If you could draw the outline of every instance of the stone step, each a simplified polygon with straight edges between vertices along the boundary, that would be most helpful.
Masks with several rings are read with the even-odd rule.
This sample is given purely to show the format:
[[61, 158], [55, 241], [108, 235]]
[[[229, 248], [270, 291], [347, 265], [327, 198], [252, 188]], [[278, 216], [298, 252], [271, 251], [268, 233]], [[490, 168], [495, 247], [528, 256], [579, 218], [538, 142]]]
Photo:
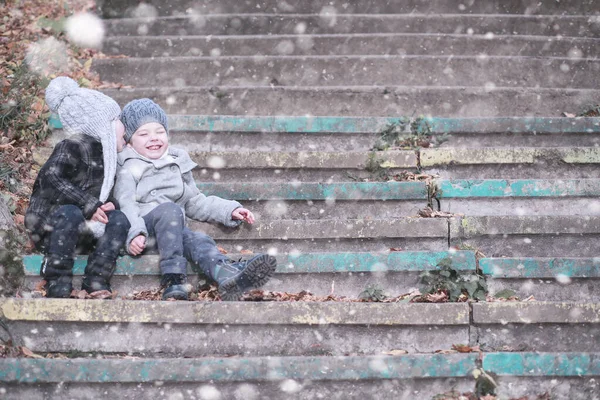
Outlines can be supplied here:
[[508, 115], [525, 117], [536, 116], [559, 116], [564, 111], [579, 112], [591, 104], [595, 104], [600, 96], [600, 91], [590, 88], [583, 89], [539, 88], [518, 88], [496, 87], [492, 89], [461, 86], [418, 87], [390, 85], [380, 86], [300, 87], [301, 88], [271, 86], [255, 87], [172, 87], [108, 89], [101, 90], [122, 105], [136, 98], [148, 97], [160, 104], [169, 114], [194, 114], [237, 115], [340, 116], [390, 116], [423, 114], [445, 117], [495, 117]]
[[598, 39], [566, 37], [559, 40], [542, 36], [440, 34], [386, 33], [362, 34], [352, 34], [280, 35], [240, 35], [218, 36], [211, 35], [199, 36], [162, 36], [158, 37], [136, 36], [118, 36], [108, 37], [103, 44], [103, 53], [114, 55], [124, 54], [133, 57], [217, 56], [303, 55], [315, 56], [320, 55], [445, 55], [468, 55], [513, 56], [568, 57], [574, 54], [583, 58], [599, 57]]
[[142, 355], [161, 354], [169, 356], [201, 357], [206, 356], [248, 356], [380, 354], [390, 349], [406, 349], [412, 352], [429, 352], [450, 347], [456, 343], [467, 343], [469, 339], [469, 305], [465, 303], [450, 303], [444, 304], [313, 302], [179, 302], [122, 300], [108, 301], [57, 299], [0, 299], [0, 306], [7, 326], [14, 339], [36, 352], [64, 352], [75, 351]]
[[495, 302], [491, 303], [472, 303], [473, 329], [470, 333], [475, 336], [484, 351], [492, 351], [509, 349], [513, 351], [587, 351], [597, 346], [598, 336], [600, 332], [600, 315], [597, 303], [583, 302]]
[[600, 259], [596, 258], [528, 258], [483, 258], [479, 260], [479, 267], [484, 274], [488, 275], [493, 279], [488, 279], [488, 287], [493, 295], [505, 289], [513, 290], [519, 298], [524, 299], [532, 295], [538, 300], [559, 301], [589, 301], [596, 302], [600, 301], [600, 270], [599, 265]]
[[470, 216], [523, 215], [600, 215], [600, 203], [596, 200], [600, 195], [600, 179], [572, 179], [558, 180], [554, 179], [546, 180], [536, 179], [514, 180], [494, 180], [490, 179], [482, 180], [453, 180], [437, 179], [435, 183], [437, 190], [437, 197], [441, 210]]
[[[312, 399], [316, 397], [353, 399], [374, 398], [431, 398], [452, 388], [460, 392], [473, 391], [474, 381], [470, 374], [477, 365], [478, 356], [474, 354], [410, 354], [397, 356], [343, 356], [339, 357], [317, 356], [296, 357], [192, 358], [176, 359], [162, 358], [140, 359], [127, 358], [109, 359], [98, 358], [56, 359], [0, 359], [0, 385], [7, 400], [46, 397], [58, 390], [64, 397], [81, 399], [105, 397], [126, 398], [184, 398], [186, 392], [204, 399], [223, 399], [283, 398]], [[518, 397], [537, 394], [534, 387], [550, 390], [556, 400], [593, 399], [597, 390], [596, 380], [600, 373], [597, 362], [598, 353], [527, 353], [496, 352], [481, 354], [481, 368], [495, 375], [499, 385], [499, 394], [504, 397]]]
[[600, 178], [600, 171], [596, 166], [600, 160], [600, 152], [597, 147], [555, 147], [533, 148], [522, 147], [518, 148], [429, 148], [420, 150], [420, 165], [424, 172], [430, 174], [438, 174], [445, 178], [454, 179], [557, 179]]
[[599, 82], [600, 61], [592, 59], [550, 58], [484, 56], [419, 56], [310, 56], [210, 57], [110, 58], [94, 60], [92, 67], [103, 80], [117, 82], [138, 87], [173, 86], [179, 87], [188, 86], [291, 86], [295, 87], [316, 86], [324, 87], [361, 85], [454, 86], [487, 87], [490, 91], [497, 87], [586, 88], [597, 86]]
[[597, 255], [597, 243], [600, 232], [600, 218], [596, 216], [588, 216], [545, 215], [541, 216], [476, 216], [450, 219], [450, 244], [462, 248], [469, 247], [478, 249], [488, 257], [593, 257]]
[[417, 156], [415, 151], [403, 150], [391, 151], [380, 154], [376, 154], [366, 151], [327, 152], [313, 151], [290, 152], [262, 151], [198, 151], [190, 150], [191, 159], [199, 165], [193, 172], [197, 180], [217, 182], [223, 181], [278, 182], [328, 182], [356, 180], [364, 176], [374, 176], [377, 168], [388, 168], [391, 172], [396, 173], [403, 171], [415, 171], [417, 167]]
[[[307, 253], [277, 254], [278, 267], [275, 275], [263, 289], [267, 290], [297, 293], [305, 290], [317, 296], [326, 296], [332, 293], [354, 299], [370, 284], [374, 284], [381, 288], [389, 296], [396, 296], [410, 292], [419, 286], [419, 277], [422, 272], [436, 269], [442, 259], [451, 259], [453, 269], [464, 271], [476, 271], [475, 254], [469, 251], [448, 251], [430, 252], [389, 251], [382, 253]], [[124, 257], [118, 259], [117, 268], [111, 282], [112, 289], [118, 292], [119, 296], [125, 296], [139, 290], [156, 290], [159, 286], [159, 267], [157, 255], [145, 255], [138, 258]], [[24, 287], [28, 290], [34, 290], [41, 279], [39, 273], [43, 257], [39, 255], [24, 256], [24, 268], [26, 276]], [[75, 276], [74, 287], [79, 288], [81, 274], [82, 276], [88, 259], [85, 255], [76, 258], [73, 272]], [[188, 282], [195, 286], [197, 282], [197, 269], [188, 264]], [[248, 258], [252, 255], [229, 254], [231, 259]], [[22, 296], [31, 296], [26, 291]]]
[[[417, 14], [421, 13], [444, 14], [502, 14], [510, 17], [514, 14], [549, 14], [553, 15], [572, 14], [597, 14], [598, 10], [592, 0], [564, 3], [538, 2], [531, 0], [507, 3], [498, 0], [487, 2], [482, 4], [477, 2], [468, 4], [458, 1], [433, 1], [413, 0], [399, 3], [383, 0], [371, 1], [367, 3], [352, 3], [324, 5], [321, 1], [311, 1], [298, 4], [283, 3], [274, 0], [262, 1], [254, 1], [241, 3], [230, 0], [216, 3], [209, 0], [178, 0], [165, 4], [156, 0], [148, 2], [157, 14], [162, 15], [209, 14], [232, 13], [311, 13], [320, 14], [324, 17], [345, 13], [360, 14], [392, 14], [396, 13]], [[114, 0], [103, 1], [102, 7], [107, 17], [135, 14], [134, 10], [137, 3], [132, 1]]]
[[305, 35], [330, 34], [410, 33], [486, 35], [522, 35], [541, 36], [551, 40], [557, 36], [562, 38], [579, 37], [597, 38], [600, 29], [594, 16], [584, 15], [569, 16], [533, 15], [465, 15], [453, 14], [447, 15], [427, 14], [366, 14], [358, 15], [344, 14], [336, 15], [334, 20], [330, 17], [311, 14], [283, 15], [255, 14], [201, 14], [177, 17], [143, 18], [124, 18], [105, 20], [108, 36], [149, 36], [248, 35]]
[[343, 251], [361, 252], [368, 251], [387, 251], [391, 248], [401, 248], [408, 251], [446, 251], [448, 246], [448, 222], [444, 219], [398, 217], [393, 219], [320, 220], [271, 220], [259, 221], [252, 225], [243, 225], [239, 230], [198, 222], [190, 222], [190, 229], [202, 231], [212, 237], [227, 251], [233, 253], [242, 249], [249, 249], [255, 253], [264, 252], [287, 252], [298, 251], [302, 252]]
[[233, 182], [229, 183], [197, 183], [198, 187], [202, 193], [239, 201], [251, 209], [258, 220], [269, 219], [325, 219], [394, 218], [401, 216], [414, 216], [429, 204], [427, 184], [423, 182], [358, 182], [336, 183], [295, 183]]

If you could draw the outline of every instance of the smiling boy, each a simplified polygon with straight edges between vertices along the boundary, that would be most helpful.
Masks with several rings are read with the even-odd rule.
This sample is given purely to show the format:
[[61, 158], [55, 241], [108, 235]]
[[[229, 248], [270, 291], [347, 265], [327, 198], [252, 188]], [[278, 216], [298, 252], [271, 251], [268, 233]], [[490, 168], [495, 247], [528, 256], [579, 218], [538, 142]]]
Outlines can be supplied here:
[[234, 262], [220, 253], [213, 239], [203, 233], [192, 231], [185, 226], [185, 217], [208, 222], [217, 222], [230, 227], [236, 227], [244, 221], [250, 224], [255, 223], [254, 215], [237, 202], [202, 194], [196, 186], [192, 173], [196, 166], [186, 151], [169, 146], [169, 137], [167, 117], [163, 110], [150, 99], [137, 99], [124, 106], [121, 119], [125, 127], [124, 137], [128, 144], [125, 150], [119, 154], [119, 170], [115, 187], [115, 195], [132, 225], [125, 244], [128, 252], [136, 257], [148, 248], [158, 248], [160, 258], [161, 284], [164, 288], [163, 299], [187, 299], [188, 295], [186, 280], [187, 261], [217, 283], [223, 300], [238, 300], [244, 291], [264, 285], [276, 269], [275, 257], [263, 254], [258, 255], [245, 262]]

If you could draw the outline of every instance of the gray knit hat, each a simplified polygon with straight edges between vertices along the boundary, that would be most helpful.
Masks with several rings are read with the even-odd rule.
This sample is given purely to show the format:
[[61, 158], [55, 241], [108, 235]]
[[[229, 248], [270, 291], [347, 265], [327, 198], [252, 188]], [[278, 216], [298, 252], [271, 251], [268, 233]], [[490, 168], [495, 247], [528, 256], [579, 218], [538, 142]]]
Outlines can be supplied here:
[[130, 142], [132, 136], [141, 126], [147, 123], [156, 122], [162, 125], [168, 133], [168, 128], [167, 115], [161, 107], [150, 99], [146, 98], [134, 100], [126, 104], [121, 115], [121, 121], [125, 127], [125, 131], [124, 138], [126, 142]]
[[[92, 137], [102, 143], [104, 167], [104, 177], [99, 200], [104, 203], [108, 199], [114, 183], [116, 173], [117, 159], [116, 123], [121, 112], [119, 105], [111, 98], [97, 91], [80, 87], [73, 79], [66, 77], [57, 77], [52, 80], [45, 91], [45, 99], [51, 111], [58, 115], [66, 134], [84, 134]], [[97, 223], [93, 230], [96, 237], [102, 236], [104, 229], [104, 224]]]

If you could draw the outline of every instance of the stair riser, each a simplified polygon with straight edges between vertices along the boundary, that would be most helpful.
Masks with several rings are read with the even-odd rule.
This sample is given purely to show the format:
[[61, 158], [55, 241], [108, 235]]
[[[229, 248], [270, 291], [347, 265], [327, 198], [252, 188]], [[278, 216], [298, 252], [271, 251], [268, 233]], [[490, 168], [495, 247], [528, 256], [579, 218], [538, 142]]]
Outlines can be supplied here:
[[378, 137], [377, 130], [372, 133], [343, 133], [339, 134], [321, 133], [310, 133], [306, 134], [298, 133], [281, 133], [269, 132], [261, 133], [197, 132], [181, 131], [173, 132], [170, 142], [175, 145], [184, 146], [189, 151], [248, 151], [252, 150], [263, 151], [356, 151], [363, 150], [367, 151], [372, 148]]
[[[184, 146], [189, 151], [246, 151], [250, 150], [267, 151], [350, 151], [371, 150], [375, 144], [381, 130], [374, 126], [372, 133], [292, 133], [281, 133], [267, 132], [263, 133], [251, 132], [244, 133], [240, 132], [198, 132], [182, 131], [172, 132], [171, 143], [175, 145]], [[600, 145], [598, 134], [593, 132], [587, 133], [544, 134], [536, 133], [501, 133], [481, 132], [480, 134], [474, 133], [452, 133], [440, 147], [445, 148], [480, 148], [499, 147], [504, 148], [527, 147], [535, 148], [554, 147], [569, 147], [575, 144], [579, 147], [596, 147]]]
[[[391, 2], [384, 0], [351, 3], [325, 8], [322, 1], [310, 1], [299, 3], [282, 3], [276, 0], [268, 0], [245, 3], [232, 0], [216, 2], [208, 0], [177, 0], [166, 4], [160, 1], [154, 0], [150, 2], [162, 15], [177, 14], [189, 9], [194, 10], [202, 14], [235, 13], [322, 13], [354, 13], [358, 14], [369, 13], [391, 14], [398, 13], [444, 13], [453, 14], [457, 13], [474, 14], [482, 13], [501, 14], [593, 14], [598, 11], [593, 0], [585, 0], [577, 2], [561, 3], [541, 3], [537, 1], [529, 0], [508, 3], [498, 0], [481, 3], [477, 2], [466, 4], [456, 1], [434, 1], [412, 0], [404, 2]], [[135, 2], [128, 0], [111, 0], [104, 4], [104, 11], [118, 10], [122, 13], [126, 8], [135, 6]]]
[[507, 17], [495, 15], [485, 16], [463, 15], [442, 16], [436, 15], [396, 15], [383, 17], [370, 15], [356, 16], [338, 15], [332, 25], [332, 18], [323, 18], [314, 15], [294, 16], [275, 16], [213, 15], [202, 13], [189, 18], [153, 19], [106, 20], [107, 30], [111, 36], [147, 36], [230, 35], [253, 35], [270, 33], [273, 35], [312, 34], [407, 33], [453, 34], [467, 34], [484, 35], [490, 32], [497, 35], [532, 35], [552, 37], [559, 35], [566, 37], [597, 37], [600, 27], [587, 16], [562, 17], [556, 16], [543, 16], [535, 17], [522, 15]]
[[284, 240], [276, 239], [254, 240], [238, 240], [216, 239], [218, 245], [228, 251], [233, 253], [238, 252], [242, 249], [248, 249], [255, 253], [266, 252], [275, 249], [279, 252], [288, 252], [293, 251], [308, 252], [323, 251], [327, 252], [344, 251], [361, 251], [379, 252], [388, 250], [391, 248], [401, 248], [408, 251], [446, 251], [448, 248], [448, 242], [447, 237], [431, 238], [424, 238], [413, 237], [409, 238], [401, 238], [355, 239], [308, 239], [304, 240], [300, 239], [292, 239]]
[[600, 95], [594, 90], [579, 91], [575, 90], [535, 89], [497, 89], [490, 92], [483, 89], [472, 89], [464, 87], [450, 88], [422, 88], [390, 89], [386, 92], [384, 86], [377, 89], [357, 89], [347, 88], [303, 90], [284, 88], [223, 88], [211, 94], [208, 89], [200, 89], [194, 92], [188, 92], [176, 88], [169, 82], [160, 83], [171, 88], [161, 89], [124, 89], [119, 91], [107, 89], [102, 91], [115, 99], [123, 106], [135, 98], [148, 97], [159, 103], [170, 114], [258, 115], [325, 116], [333, 115], [342, 116], [385, 116], [396, 117], [400, 115], [426, 114], [451, 117], [538, 116], [559, 115], [566, 110], [579, 112], [587, 105], [595, 103]]
[[[393, 296], [408, 293], [419, 287], [419, 278], [420, 272], [378, 272], [374, 273], [346, 273], [276, 274], [261, 290], [276, 291], [291, 293], [298, 293], [304, 290], [318, 296], [326, 296], [332, 293], [337, 296], [344, 296], [354, 299], [358, 298], [360, 293], [370, 284], [375, 284], [388, 295]], [[160, 286], [160, 276], [138, 275], [128, 276], [118, 275], [111, 279], [112, 290], [117, 292], [119, 297], [128, 295], [136, 291], [147, 290], [157, 290]], [[28, 276], [24, 284], [25, 288], [33, 290], [42, 277]], [[198, 281], [198, 276], [190, 271], [188, 281], [195, 289]], [[81, 277], [74, 277], [73, 282], [74, 288], [80, 289]], [[571, 298], [567, 296], [561, 300], [570, 300]], [[157, 265], [156, 274], [159, 270]]]
[[[22, 339], [23, 343], [34, 352], [58, 352], [67, 353], [71, 351], [146, 354], [160, 354], [171, 357], [240, 356], [303, 356], [365, 354], [377, 355], [392, 349], [406, 349], [412, 352], [433, 352], [441, 348], [448, 350], [454, 343], [468, 343], [468, 326], [389, 326], [345, 326], [323, 325], [308, 326], [280, 325], [276, 326], [254, 325], [235, 326], [219, 324], [202, 325], [198, 324], [170, 324], [166, 325], [130, 323], [126, 324], [102, 323], [66, 323], [10, 322], [9, 327], [14, 336]], [[36, 329], [41, 334], [32, 334]]]
[[[310, 400], [321, 397], [331, 399], [350, 399], [360, 400], [374, 396], [381, 399], [410, 399], [416, 394], [426, 399], [447, 391], [451, 388], [465, 392], [473, 389], [473, 378], [434, 378], [432, 379], [375, 380], [357, 382], [352, 380], [339, 382], [333, 381], [323, 381], [311, 382], [302, 380], [287, 382], [254, 381], [239, 383], [227, 383], [215, 384], [208, 382], [197, 383], [171, 382], [156, 384], [121, 383], [91, 384], [46, 384], [40, 385], [0, 384], [0, 388], [6, 388], [5, 400], [40, 399], [51, 398], [57, 391], [66, 398], [77, 400], [87, 400], [93, 398], [119, 398], [147, 400], [159, 399], [169, 395], [174, 399], [255, 399], [259, 398], [272, 399], [287, 399]], [[212, 397], [214, 392], [219, 393], [219, 397]], [[546, 379], [542, 384], [548, 384], [550, 380]]]
[[490, 325], [484, 324], [475, 326], [471, 333], [476, 334], [485, 351], [490, 351], [490, 349], [520, 351], [538, 351], [542, 352], [555, 351], [588, 351], [598, 346], [598, 338], [600, 334], [600, 326], [596, 324], [496, 324]]
[[537, 215], [578, 215], [587, 216], [592, 215], [596, 216], [600, 215], [600, 202], [597, 198], [587, 197], [565, 197], [537, 198], [525, 197], [520, 199], [508, 198], [475, 199], [470, 198], [440, 199], [440, 209], [444, 211], [471, 216], [493, 216], [512, 215], [516, 216]]
[[574, 301], [585, 302], [592, 301], [596, 302], [600, 301], [600, 280], [592, 278], [571, 278], [569, 284], [560, 283], [555, 279], [542, 278], [518, 279], [489, 278], [487, 281], [489, 290], [492, 295], [504, 289], [513, 290], [521, 300], [533, 295], [536, 300], [543, 301]]
[[[338, 169], [334, 170], [328, 169], [315, 170], [299, 169], [254, 169], [248, 168], [243, 170], [233, 169], [220, 170], [198, 169], [193, 171], [195, 179], [200, 182], [212, 182], [216, 183], [237, 182], [241, 181], [258, 183], [267, 181], [272, 183], [307, 182], [353, 182], [357, 180], [376, 181], [377, 179], [375, 174], [359, 169]], [[388, 169], [387, 172], [392, 175], [400, 174], [403, 172], [417, 172], [416, 164], [414, 168], [398, 169]]]
[[501, 165], [496, 164], [486, 165], [455, 165], [444, 167], [425, 167], [422, 171], [427, 174], [436, 174], [446, 179], [582, 179], [591, 178], [596, 179], [600, 178], [600, 170], [597, 165], [591, 164], [586, 165], [582, 164], [575, 165], [539, 162], [534, 164], [517, 164], [509, 165], [505, 164]]
[[503, 37], [492, 39], [483, 37], [463, 36], [402, 36], [398, 35], [368, 36], [351, 34], [337, 37], [309, 36], [294, 36], [245, 38], [238, 36], [231, 38], [221, 37], [208, 39], [208, 37], [197, 38], [173, 37], [166, 38], [154, 37], [128, 37], [124, 36], [109, 38], [103, 43], [103, 52], [115, 55], [123, 54], [133, 57], [209, 56], [215, 54], [217, 50], [221, 56], [292, 55], [425, 55], [477, 55], [481, 54], [509, 56], [513, 55], [555, 57], [567, 57], [575, 52], [582, 57], [589, 58], [600, 55], [596, 40], [586, 39], [567, 39], [551, 42], [544, 38], [518, 37]]
[[[599, 85], [600, 62], [587, 60], [519, 58], [441, 58], [416, 56], [408, 58], [383, 58], [379, 57], [366, 59], [337, 57], [331, 58], [285, 58], [227, 59], [209, 60], [200, 58], [144, 59], [101, 59], [94, 62], [93, 69], [101, 75], [103, 80], [118, 82], [139, 87], [166, 86], [218, 86], [222, 85], [245, 86], [318, 86], [323, 87], [355, 85], [454, 86], [489, 86], [491, 90], [496, 87], [527, 87], [533, 82], [543, 88], [578, 88], [585, 89]], [[131, 77], [124, 81], [123, 76]], [[397, 71], [404, 71], [400, 76]]]

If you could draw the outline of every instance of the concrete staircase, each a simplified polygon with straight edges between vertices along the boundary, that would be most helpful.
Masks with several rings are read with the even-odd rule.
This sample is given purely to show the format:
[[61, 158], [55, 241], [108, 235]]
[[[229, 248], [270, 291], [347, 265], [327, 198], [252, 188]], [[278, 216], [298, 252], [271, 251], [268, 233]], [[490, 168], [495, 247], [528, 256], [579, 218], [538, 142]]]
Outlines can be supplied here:
[[[153, 2], [155, 15], [119, 2], [106, 2], [104, 13], [136, 17], [107, 20], [110, 35], [104, 51], [131, 57], [97, 60], [93, 66], [105, 80], [121, 81], [132, 89], [105, 90], [122, 104], [135, 97], [150, 96], [169, 111], [172, 143], [187, 149], [200, 167], [195, 172], [201, 191], [240, 201], [257, 214], [256, 225], [235, 230], [193, 222], [192, 227], [208, 232], [233, 257], [245, 257], [249, 251], [274, 253], [279, 261], [277, 273], [265, 289], [297, 293], [305, 289], [317, 296], [347, 296], [347, 301], [193, 302], [66, 300], [39, 299], [33, 294], [41, 259], [37, 254], [23, 260], [27, 277], [22, 299], [0, 299], [0, 309], [13, 338], [35, 352], [70, 355], [64, 359], [0, 359], [0, 388], [6, 398], [93, 398], [97, 397], [186, 399], [331, 398], [425, 399], [454, 388], [465, 392], [476, 387], [471, 371], [479, 366], [497, 378], [499, 394], [516, 397], [550, 392], [555, 399], [599, 399], [600, 271], [596, 247], [600, 233], [599, 118], [558, 118], [562, 111], [577, 111], [598, 99], [600, 7], [593, 2], [516, 1], [510, 2], [375, 1], [342, 3], [266, 1], [181, 1]], [[436, 270], [443, 259], [451, 259], [453, 269], [485, 273], [491, 295], [508, 288], [525, 301], [452, 303], [352, 302], [367, 285], [376, 284], [393, 297], [417, 289], [421, 272]], [[120, 259], [113, 283], [120, 296], [158, 288], [157, 256]], [[383, 128], [421, 114], [429, 115], [418, 125], [429, 132], [433, 146], [372, 152]], [[455, 215], [444, 218], [418, 218], [418, 212], [426, 207]], [[385, 177], [415, 173], [430, 175], [430, 179], [395, 181]], [[453, 345], [480, 347], [481, 353], [450, 353]], [[77, 261], [75, 274], [82, 275], [85, 257]]]

